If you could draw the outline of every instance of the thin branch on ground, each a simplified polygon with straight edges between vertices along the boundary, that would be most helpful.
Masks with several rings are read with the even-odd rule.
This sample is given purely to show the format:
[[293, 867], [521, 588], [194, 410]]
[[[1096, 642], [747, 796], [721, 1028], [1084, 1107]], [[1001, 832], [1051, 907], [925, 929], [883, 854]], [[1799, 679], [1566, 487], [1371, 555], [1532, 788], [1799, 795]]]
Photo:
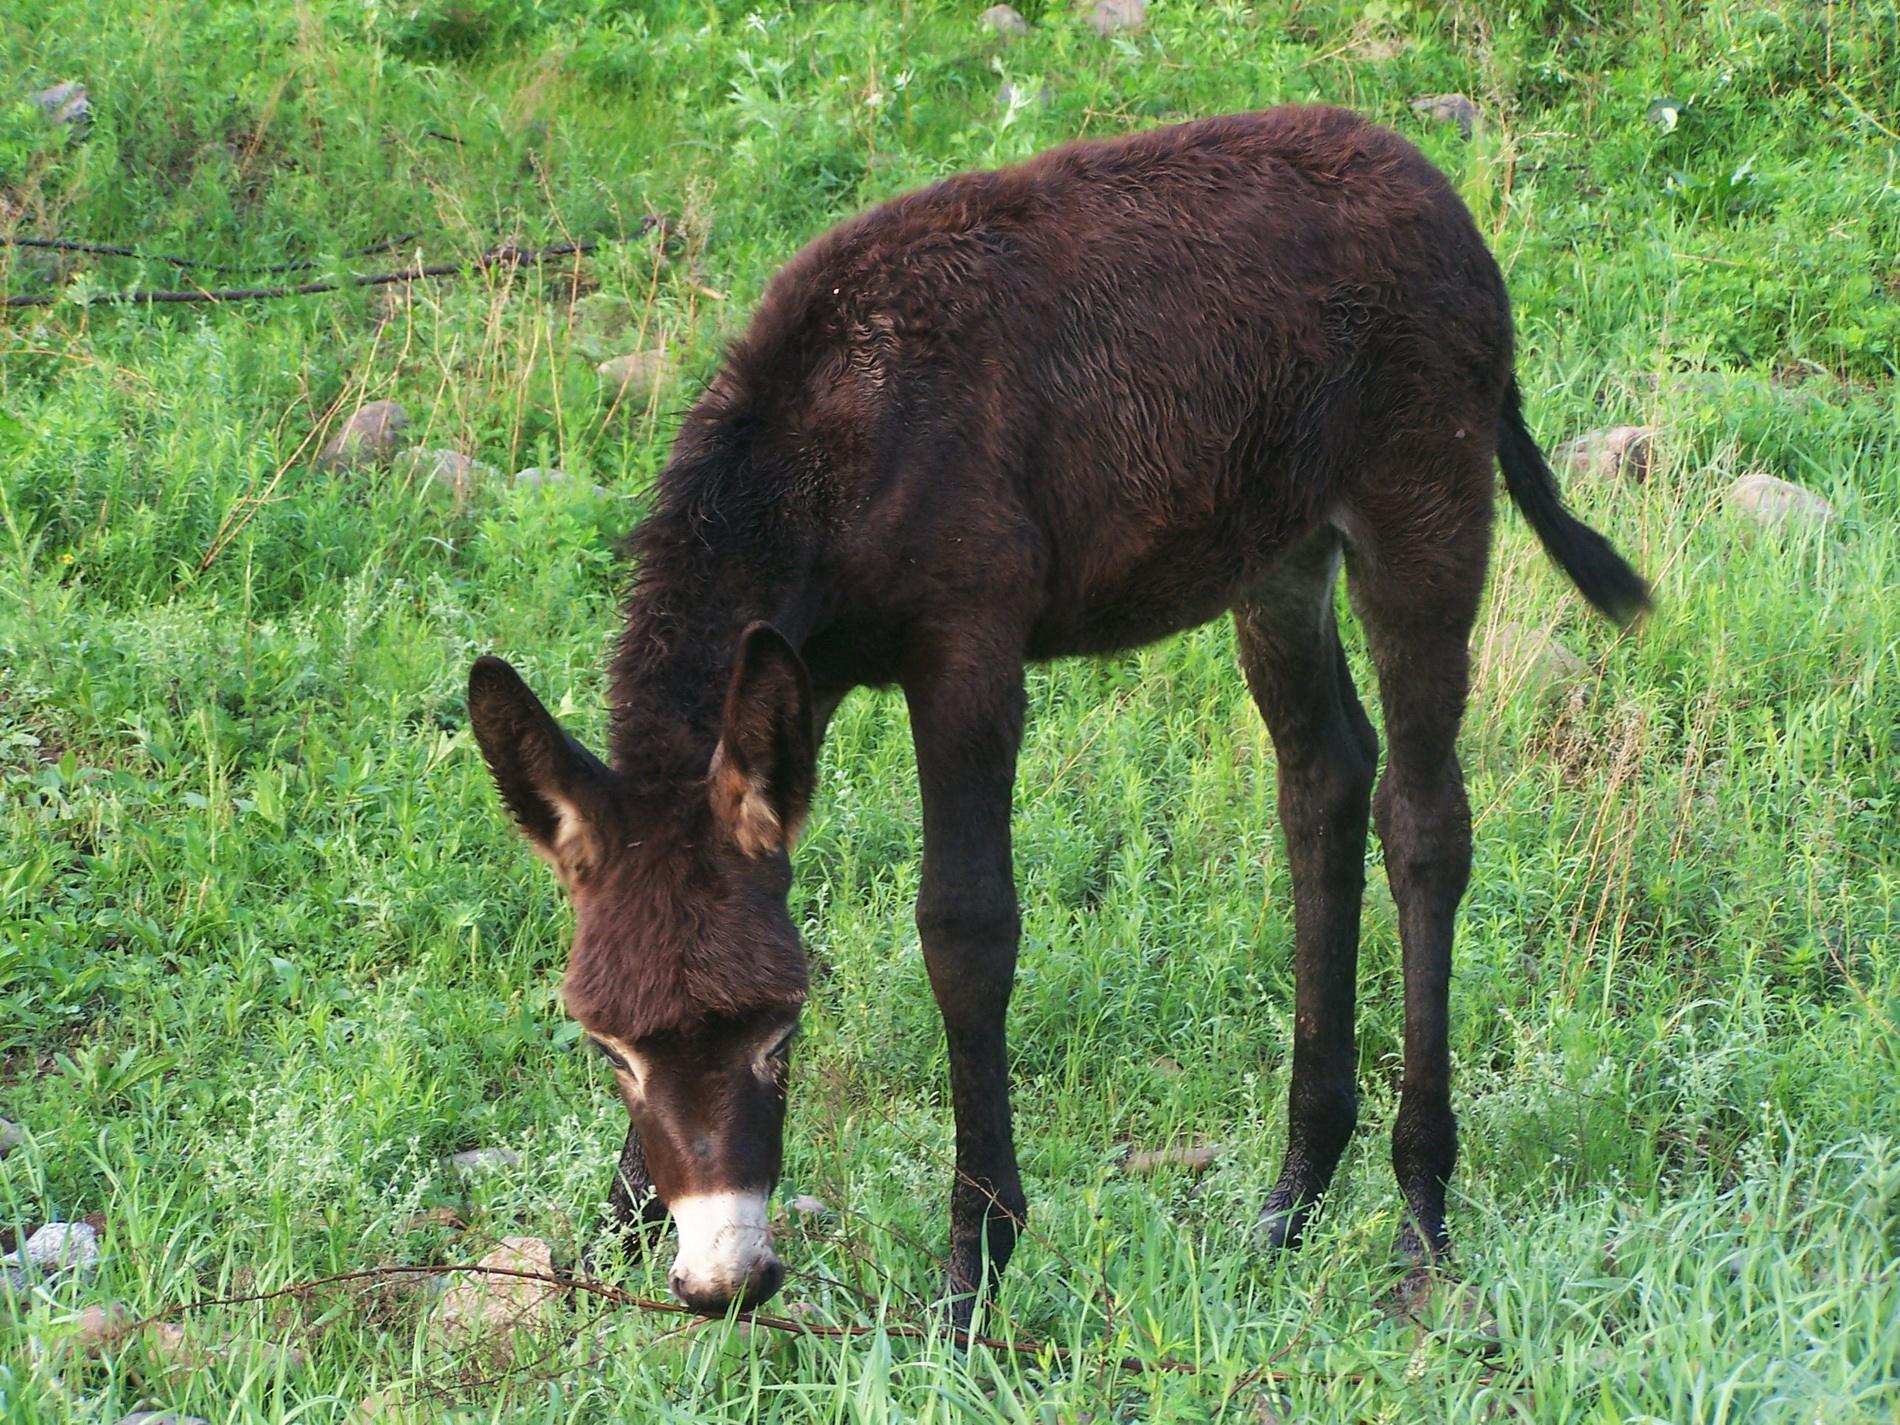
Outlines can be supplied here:
[[[537, 248], [524, 248], [505, 242], [459, 262], [418, 265], [387, 273], [353, 275], [346, 280], [326, 280], [295, 284], [207, 289], [133, 289], [95, 294], [88, 299], [90, 304], [124, 305], [129, 304], [224, 303], [330, 293], [352, 287], [382, 286], [434, 277], [459, 276], [465, 272], [517, 268], [539, 264], [554, 258], [591, 253], [604, 246], [635, 241], [661, 223], [651, 217], [643, 219], [638, 232], [579, 242], [559, 243]], [[53, 305], [62, 300], [62, 292], [9, 295], [1, 304], [10, 309]]]

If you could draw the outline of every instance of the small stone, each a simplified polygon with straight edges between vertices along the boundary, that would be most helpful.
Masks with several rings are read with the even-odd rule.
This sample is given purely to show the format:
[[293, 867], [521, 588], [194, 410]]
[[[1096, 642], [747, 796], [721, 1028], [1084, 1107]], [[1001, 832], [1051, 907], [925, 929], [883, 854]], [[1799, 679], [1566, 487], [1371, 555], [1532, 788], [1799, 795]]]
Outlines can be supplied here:
[[139, 1411], [120, 1418], [116, 1425], [208, 1425], [208, 1422], [199, 1417], [184, 1416], [173, 1412], [159, 1412]]
[[72, 1341], [87, 1353], [95, 1352], [117, 1341], [129, 1330], [134, 1321], [130, 1313], [122, 1304], [89, 1304], [79, 1311]]
[[324, 446], [317, 458], [319, 468], [342, 471], [388, 460], [407, 444], [410, 418], [403, 406], [395, 401], [376, 401], [361, 406], [350, 416], [336, 436]]
[[1125, 1172], [1135, 1175], [1146, 1175], [1167, 1167], [1179, 1167], [1192, 1174], [1199, 1174], [1208, 1170], [1220, 1156], [1221, 1148], [1217, 1143], [1181, 1146], [1132, 1153], [1123, 1165]]
[[[440, 1317], [443, 1331], [452, 1338], [468, 1339], [494, 1333], [506, 1333], [544, 1323], [561, 1288], [556, 1283], [500, 1274], [492, 1276], [477, 1272], [464, 1274], [444, 1294]], [[506, 1272], [553, 1273], [551, 1246], [544, 1240], [530, 1237], [507, 1237], [477, 1265]]]
[[667, 348], [661, 347], [626, 354], [600, 363], [595, 369], [621, 402], [643, 405], [661, 384], [669, 366]]
[[452, 1155], [445, 1160], [445, 1166], [452, 1175], [466, 1180], [504, 1170], [511, 1170], [519, 1167], [519, 1156], [514, 1150], [503, 1148], [486, 1148], [465, 1151]]
[[1633, 483], [1642, 483], [1649, 473], [1653, 442], [1658, 432], [1655, 426], [1620, 425], [1582, 435], [1561, 444], [1553, 452], [1553, 463], [1574, 476], [1597, 479], [1621, 478]]
[[1167, 1079], [1179, 1078], [1183, 1071], [1182, 1066], [1172, 1058], [1165, 1056], [1159, 1056], [1151, 1061], [1150, 1067], [1160, 1076]]
[[0, 1118], [0, 1160], [4, 1159], [22, 1141], [23, 1132], [16, 1124]]
[[47, 1223], [32, 1234], [15, 1257], [48, 1272], [70, 1269], [82, 1275], [88, 1274], [96, 1265], [100, 1254], [97, 1229], [86, 1223], [56, 1223]]
[[1480, 110], [1469, 97], [1458, 93], [1424, 96], [1409, 102], [1412, 111], [1436, 122], [1457, 124], [1463, 138], [1470, 138], [1480, 117]]
[[607, 292], [594, 292], [574, 301], [569, 308], [569, 339], [574, 349], [588, 360], [598, 363], [609, 360], [626, 349], [630, 336], [637, 329], [640, 312], [633, 302], [621, 295]]
[[788, 1204], [792, 1211], [808, 1218], [821, 1218], [830, 1215], [830, 1208], [822, 1199], [811, 1195], [799, 1195], [792, 1198]]
[[1056, 96], [1053, 88], [1047, 83], [1042, 84], [1032, 93], [1025, 87], [1006, 79], [1000, 86], [998, 92], [999, 103], [1005, 110], [1033, 105], [1045, 108], [1053, 104]]
[[[514, 477], [515, 484], [532, 488], [578, 486], [571, 475], [557, 468], [528, 467], [518, 472]], [[593, 484], [586, 487], [594, 496], [605, 497], [610, 493], [606, 488], [597, 484]]]
[[1762, 529], [1781, 534], [1796, 534], [1827, 529], [1839, 519], [1831, 503], [1815, 492], [1765, 473], [1757, 472], [1741, 476], [1729, 486], [1724, 496], [1725, 504], [1731, 509], [1746, 516]]
[[1146, 18], [1145, 0], [1095, 0], [1087, 16], [1087, 22], [1100, 36], [1107, 37], [1119, 32], [1138, 32], [1144, 27]]
[[1021, 37], [1029, 33], [1029, 24], [1019, 11], [1007, 4], [996, 4], [985, 10], [979, 17], [979, 24], [991, 32], [1006, 39]]
[[426, 1210], [410, 1217], [405, 1224], [405, 1231], [417, 1231], [435, 1227], [441, 1227], [457, 1231], [467, 1230], [468, 1224], [457, 1209], [445, 1206]]
[[467, 504], [481, 482], [495, 473], [492, 467], [451, 448], [419, 448], [402, 452], [393, 463], [397, 473], [414, 479], [431, 481], [452, 493], [457, 508]]
[[71, 124], [82, 130], [90, 126], [91, 116], [88, 92], [82, 82], [68, 81], [32, 94], [32, 100], [49, 120], [57, 124]]
[[1509, 622], [1496, 625], [1486, 635], [1482, 658], [1485, 665], [1500, 670], [1511, 692], [1527, 691], [1542, 699], [1555, 701], [1589, 673], [1588, 664], [1543, 630]]

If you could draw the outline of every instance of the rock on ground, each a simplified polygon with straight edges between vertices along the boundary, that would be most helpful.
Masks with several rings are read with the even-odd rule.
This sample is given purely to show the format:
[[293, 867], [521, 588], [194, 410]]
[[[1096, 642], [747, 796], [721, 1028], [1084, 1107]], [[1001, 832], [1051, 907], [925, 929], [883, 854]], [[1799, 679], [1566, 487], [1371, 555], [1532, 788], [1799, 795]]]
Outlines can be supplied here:
[[512, 1149], [496, 1147], [470, 1150], [454, 1154], [445, 1159], [445, 1167], [456, 1177], [467, 1179], [507, 1169], [511, 1170], [519, 1167], [519, 1155]]
[[998, 89], [999, 103], [1006, 109], [1033, 104], [1046, 108], [1055, 101], [1055, 90], [1045, 82], [1033, 94], [1026, 87], [1017, 85], [1014, 81], [1005, 80]]
[[1106, 37], [1119, 32], [1138, 32], [1144, 27], [1146, 18], [1145, 0], [1095, 0], [1087, 15], [1087, 22], [1099, 35]]
[[68, 81], [35, 93], [31, 97], [32, 101], [48, 119], [57, 124], [71, 124], [80, 129], [88, 127], [91, 120], [89, 96], [84, 84], [76, 81]]
[[1508, 622], [1495, 625], [1485, 637], [1482, 661], [1495, 670], [1510, 692], [1524, 691], [1544, 700], [1555, 700], [1589, 674], [1589, 666], [1544, 630]]
[[89, 1304], [80, 1310], [72, 1340], [80, 1349], [89, 1353], [99, 1351], [117, 1341], [126, 1334], [133, 1322], [131, 1314], [124, 1306], [114, 1303], [102, 1304]]
[[71, 1269], [83, 1275], [96, 1266], [100, 1254], [97, 1229], [84, 1222], [66, 1223], [55, 1222], [44, 1225], [31, 1235], [20, 1250], [9, 1257], [9, 1261], [23, 1261], [48, 1272]]
[[208, 1425], [208, 1422], [199, 1417], [190, 1417], [171, 1412], [161, 1412], [139, 1411], [120, 1418], [116, 1425]]
[[1028, 22], [1016, 9], [1006, 4], [998, 4], [990, 7], [979, 16], [979, 24], [984, 28], [1001, 37], [1012, 38], [1023, 36], [1029, 32]]
[[1223, 1151], [1217, 1143], [1180, 1146], [1132, 1153], [1123, 1164], [1124, 1172], [1135, 1175], [1146, 1175], [1167, 1167], [1178, 1167], [1195, 1174], [1208, 1171]]
[[789, 1207], [795, 1212], [807, 1218], [820, 1218], [829, 1214], [830, 1208], [823, 1200], [813, 1195], [806, 1194], [796, 1196], [790, 1200]]
[[[544, 1323], [561, 1288], [554, 1283], [509, 1276], [466, 1272], [444, 1293], [440, 1321], [443, 1333], [452, 1340], [464, 1341], [493, 1334], [503, 1334]], [[478, 1266], [505, 1271], [552, 1274], [552, 1250], [546, 1240], [529, 1237], [504, 1237], [495, 1249], [480, 1259]]]
[[1577, 477], [1601, 479], [1621, 478], [1633, 483], [1643, 483], [1649, 472], [1656, 426], [1620, 425], [1578, 436], [1556, 447], [1552, 453], [1553, 465]]
[[1467, 96], [1457, 93], [1423, 96], [1411, 101], [1409, 106], [1412, 111], [1437, 122], [1456, 123], [1463, 137], [1470, 138], [1481, 113], [1477, 105]]
[[389, 460], [408, 443], [409, 415], [400, 403], [393, 401], [375, 401], [359, 407], [346, 421], [335, 437], [323, 447], [317, 458], [319, 468], [343, 471]]
[[4, 1159], [19, 1144], [23, 1136], [22, 1130], [12, 1122], [0, 1118], [0, 1159]]
[[569, 309], [569, 339], [574, 349], [588, 360], [598, 363], [608, 361], [624, 350], [638, 326], [639, 310], [630, 299], [616, 293], [596, 292], [574, 300]]
[[668, 366], [668, 353], [664, 346], [626, 354], [600, 363], [595, 369], [619, 400], [629, 403], [644, 403], [661, 383]]
[[433, 482], [451, 492], [458, 507], [466, 504], [473, 495], [478, 485], [495, 473], [492, 467], [451, 448], [419, 448], [400, 453], [393, 465], [399, 473]]
[[1777, 533], [1794, 534], [1827, 529], [1839, 519], [1831, 503], [1819, 494], [1766, 473], [1756, 472], [1741, 476], [1728, 487], [1723, 499], [1728, 507], [1752, 520], [1760, 528]]

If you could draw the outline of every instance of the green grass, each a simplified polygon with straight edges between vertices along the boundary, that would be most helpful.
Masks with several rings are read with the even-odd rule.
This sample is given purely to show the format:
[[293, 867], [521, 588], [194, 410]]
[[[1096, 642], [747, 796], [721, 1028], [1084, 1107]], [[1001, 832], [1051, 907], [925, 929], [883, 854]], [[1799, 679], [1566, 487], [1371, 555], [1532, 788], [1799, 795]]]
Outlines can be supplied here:
[[[338, 254], [413, 229], [426, 258], [631, 229], [649, 209], [678, 221], [677, 252], [629, 242], [584, 264], [585, 281], [633, 299], [642, 347], [668, 340], [681, 370], [647, 402], [610, 401], [568, 320], [572, 272], [493, 272], [419, 286], [388, 322], [361, 291], [247, 307], [127, 309], [85, 304], [87, 292], [180, 281], [156, 262], [67, 262], [68, 302], [0, 319], [0, 1110], [30, 1135], [0, 1166], [0, 1223], [105, 1215], [106, 1260], [92, 1281], [0, 1302], [0, 1413], [13, 1420], [113, 1419], [146, 1399], [215, 1421], [342, 1421], [375, 1391], [418, 1401], [419, 1418], [860, 1421], [1302, 1420], [1887, 1421], [1900, 1411], [1900, 955], [1896, 940], [1900, 358], [1900, 17], [1892, 3], [1592, 6], [1155, 2], [1147, 32], [1103, 42], [1061, 4], [1026, 5], [1035, 33], [1005, 47], [964, 6], [456, 0], [390, 4], [18, 0], [0, 20], [0, 232], [73, 235], [244, 264]], [[1265, 1261], [1248, 1244], [1282, 1142], [1290, 1011], [1290, 900], [1267, 746], [1221, 624], [1124, 657], [1037, 671], [1015, 823], [1027, 942], [1011, 1023], [1033, 1231], [1004, 1282], [994, 1331], [1072, 1348], [1066, 1362], [892, 1337], [793, 1340], [581, 1303], [515, 1364], [440, 1350], [416, 1298], [341, 1290], [187, 1316], [207, 1363], [167, 1377], [126, 1348], [90, 1360], [65, 1344], [82, 1304], [121, 1301], [135, 1313], [382, 1264], [471, 1261], [503, 1234], [543, 1235], [568, 1262], [587, 1241], [625, 1118], [554, 996], [569, 922], [556, 886], [507, 825], [463, 724], [462, 679], [475, 653], [502, 650], [597, 745], [624, 531], [641, 512], [674, 421], [779, 262], [843, 214], [935, 176], [1170, 119], [1306, 98], [1350, 103], [1414, 136], [1457, 180], [1510, 275], [1532, 419], [1547, 444], [1596, 425], [1654, 420], [1665, 432], [1649, 483], [1570, 492], [1657, 583], [1659, 612], [1630, 639], [1590, 619], [1515, 516], [1503, 516], [1484, 621], [1548, 627], [1588, 661], [1591, 676], [1551, 707], [1485, 656], [1463, 745], [1478, 835], [1453, 992], [1462, 1155], [1451, 1224], [1492, 1347], [1453, 1309], [1415, 1323], [1382, 1315], [1397, 1202], [1386, 1160], [1400, 1028], [1395, 920], [1379, 874], [1367, 899], [1360, 1048], [1364, 1125], [1307, 1249]], [[832, 1324], [906, 1323], [936, 1283], [950, 1138], [943, 1046], [910, 921], [920, 839], [902, 701], [859, 693], [834, 723], [793, 903], [822, 973], [795, 1064], [785, 1186], [841, 1208], [834, 1222], [787, 1229], [788, 1300]], [[560, 464], [578, 488], [489, 492], [460, 513], [410, 478], [319, 473], [310, 456], [340, 411], [377, 396], [405, 401], [425, 435], [502, 467]], [[1720, 508], [1728, 480], [1764, 468], [1826, 494], [1842, 520], [1822, 537], [1754, 539]], [[75, 76], [89, 82], [96, 124], [83, 145], [45, 127], [24, 94]], [[1121, 1144], [1221, 1143], [1204, 1178], [1119, 1173]], [[1409, 98], [1456, 89], [1487, 111], [1471, 142], [1409, 113]], [[460, 1187], [440, 1155], [489, 1144], [517, 1149], [521, 1170]], [[36, 290], [50, 261], [0, 247], [0, 288]], [[664, 1296], [657, 1271], [631, 1267], [628, 1289]], [[1190, 1362], [1198, 1372], [1117, 1369], [1121, 1360]], [[1003, 108], [1001, 81], [1051, 100]], [[448, 1204], [467, 1230], [414, 1219]]]

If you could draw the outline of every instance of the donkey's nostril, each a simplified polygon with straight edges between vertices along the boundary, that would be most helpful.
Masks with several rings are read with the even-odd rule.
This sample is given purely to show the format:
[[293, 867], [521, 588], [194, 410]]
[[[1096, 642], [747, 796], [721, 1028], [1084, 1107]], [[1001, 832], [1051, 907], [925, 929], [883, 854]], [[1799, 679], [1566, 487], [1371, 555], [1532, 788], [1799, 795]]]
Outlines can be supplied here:
[[756, 1308], [766, 1303], [777, 1293], [784, 1279], [784, 1268], [781, 1261], [774, 1255], [769, 1255], [754, 1267], [748, 1278], [744, 1295], [744, 1305], [748, 1308]]

